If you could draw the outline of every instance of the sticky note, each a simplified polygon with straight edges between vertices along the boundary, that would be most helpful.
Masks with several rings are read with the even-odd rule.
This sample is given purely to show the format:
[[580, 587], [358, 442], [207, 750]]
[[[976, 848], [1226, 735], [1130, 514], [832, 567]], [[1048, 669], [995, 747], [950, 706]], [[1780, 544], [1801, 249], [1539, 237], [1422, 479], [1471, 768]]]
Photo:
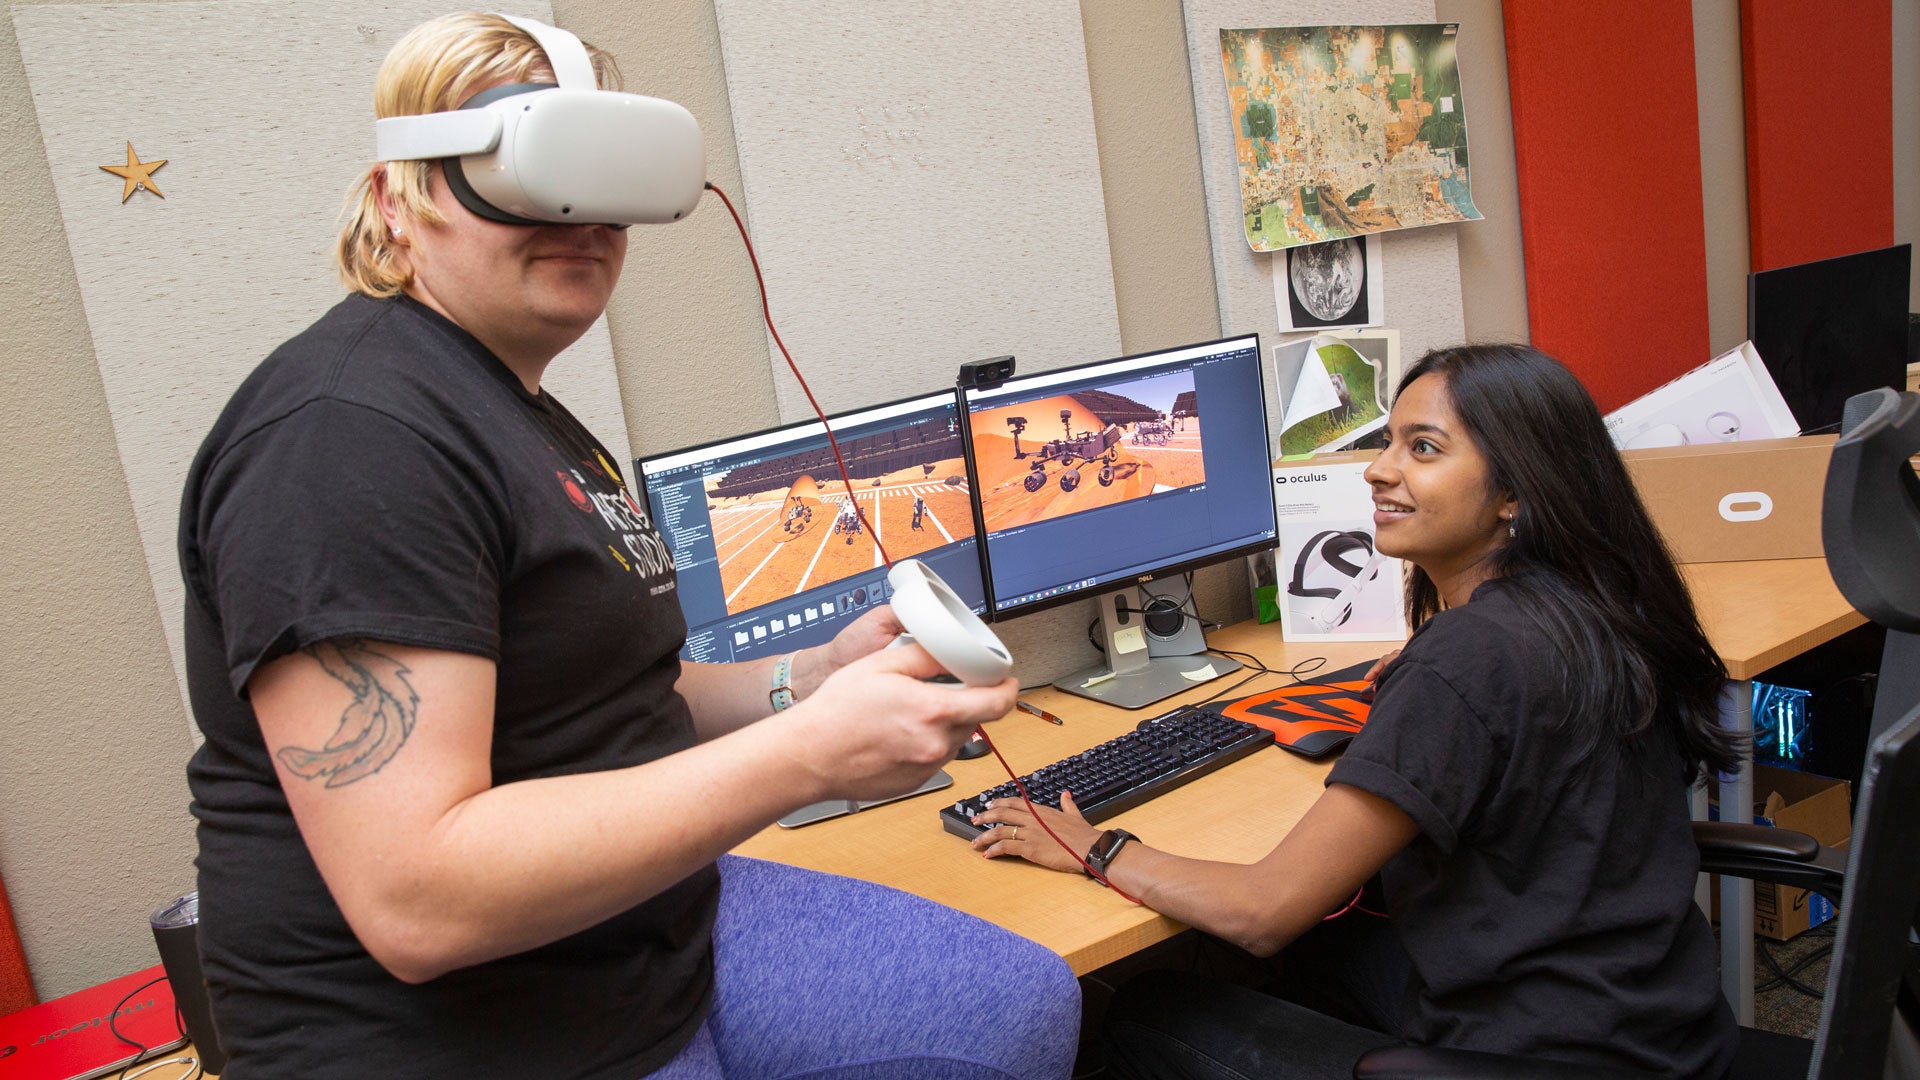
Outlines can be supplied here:
[[1147, 648], [1144, 630], [1141, 626], [1132, 626], [1116, 632], [1113, 637], [1113, 646], [1116, 652], [1121, 655], [1129, 654]]
[[1112, 680], [1116, 675], [1110, 671], [1092, 677], [1086, 680], [1081, 684], [1082, 688], [1086, 688]]
[[1200, 668], [1183, 671], [1182, 676], [1186, 679], [1197, 683], [1216, 678], [1218, 674], [1210, 663]]

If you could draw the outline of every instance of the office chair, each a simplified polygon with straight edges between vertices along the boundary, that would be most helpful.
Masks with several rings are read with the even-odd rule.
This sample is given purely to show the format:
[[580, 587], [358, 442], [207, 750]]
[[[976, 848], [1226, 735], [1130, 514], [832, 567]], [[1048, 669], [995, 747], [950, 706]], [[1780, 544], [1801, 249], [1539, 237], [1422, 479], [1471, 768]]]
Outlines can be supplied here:
[[[1920, 823], [1920, 482], [1908, 460], [1920, 450], [1920, 395], [1883, 389], [1856, 396], [1847, 405], [1846, 431], [1835, 446], [1823, 498], [1823, 540], [1833, 579], [1853, 606], [1888, 630], [1868, 750], [1848, 851], [1826, 850], [1806, 834], [1739, 823], [1695, 823], [1703, 870], [1810, 889], [1835, 901], [1841, 915], [1818, 1030], [1812, 1042], [1742, 1027], [1732, 1080], [1870, 1080], [1920, 1078], [1920, 863], [1909, 838]], [[1439, 1048], [1401, 1047], [1371, 1051], [1354, 1065], [1355, 1080], [1646, 1080], [1647, 1073]]]

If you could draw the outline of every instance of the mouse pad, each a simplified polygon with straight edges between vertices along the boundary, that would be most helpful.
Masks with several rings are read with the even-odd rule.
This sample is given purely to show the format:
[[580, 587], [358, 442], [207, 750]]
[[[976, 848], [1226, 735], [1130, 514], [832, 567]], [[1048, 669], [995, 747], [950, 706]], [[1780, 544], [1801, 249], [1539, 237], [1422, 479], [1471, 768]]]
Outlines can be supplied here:
[[1278, 745], [1308, 758], [1320, 758], [1344, 747], [1365, 723], [1371, 705], [1359, 695], [1369, 687], [1362, 677], [1375, 661], [1369, 660], [1329, 673], [1321, 679], [1254, 694], [1226, 705], [1222, 710], [1226, 717], [1250, 722], [1273, 731]]

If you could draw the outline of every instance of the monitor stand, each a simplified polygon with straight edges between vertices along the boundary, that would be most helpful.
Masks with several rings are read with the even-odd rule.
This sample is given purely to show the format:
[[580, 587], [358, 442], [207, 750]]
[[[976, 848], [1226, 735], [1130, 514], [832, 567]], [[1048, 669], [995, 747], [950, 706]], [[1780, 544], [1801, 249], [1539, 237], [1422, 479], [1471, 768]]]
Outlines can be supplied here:
[[1243, 667], [1240, 662], [1206, 652], [1176, 656], [1150, 656], [1140, 589], [1134, 586], [1098, 595], [1101, 634], [1107, 661], [1067, 676], [1051, 684], [1057, 689], [1123, 708], [1136, 709], [1187, 690]]
[[953, 783], [952, 777], [943, 770], [938, 770], [915, 789], [892, 796], [869, 800], [830, 800], [802, 807], [779, 819], [777, 824], [786, 828], [795, 828], [853, 813], [948, 787]]

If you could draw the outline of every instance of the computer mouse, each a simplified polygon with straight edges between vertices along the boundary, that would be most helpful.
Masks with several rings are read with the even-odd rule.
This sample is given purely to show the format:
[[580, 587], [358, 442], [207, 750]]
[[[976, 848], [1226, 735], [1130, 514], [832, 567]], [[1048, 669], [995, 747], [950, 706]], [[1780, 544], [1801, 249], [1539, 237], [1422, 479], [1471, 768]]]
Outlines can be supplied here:
[[990, 752], [991, 747], [977, 728], [972, 737], [960, 747], [956, 754], [956, 760], [969, 760], [983, 756]]

